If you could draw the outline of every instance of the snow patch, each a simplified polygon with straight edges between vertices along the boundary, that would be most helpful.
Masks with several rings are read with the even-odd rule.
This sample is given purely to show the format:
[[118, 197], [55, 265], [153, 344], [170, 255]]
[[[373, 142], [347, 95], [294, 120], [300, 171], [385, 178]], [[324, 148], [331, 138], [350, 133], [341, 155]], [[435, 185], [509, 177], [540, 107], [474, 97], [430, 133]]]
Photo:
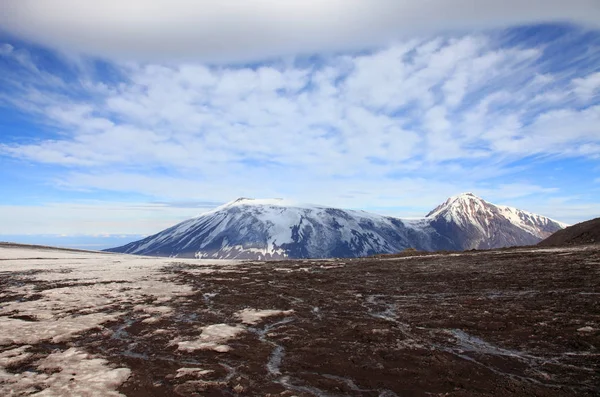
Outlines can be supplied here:
[[588, 333], [592, 333], [596, 331], [593, 327], [589, 326], [585, 326], [577, 329], [578, 332]]
[[150, 314], [155, 314], [164, 315], [172, 313], [173, 309], [171, 307], [163, 306], [140, 305], [135, 305], [133, 309], [136, 311], [141, 311]]
[[129, 378], [131, 371], [127, 368], [110, 368], [106, 360], [92, 356], [85, 352], [75, 348], [51, 354], [37, 363], [37, 368], [49, 372], [58, 370], [52, 374], [44, 373], [26, 372], [17, 376], [0, 369], [0, 394], [5, 396], [18, 395], [29, 395], [40, 389], [44, 389], [34, 395], [42, 397], [85, 396], [104, 397], [119, 397], [124, 396], [115, 390]]
[[289, 310], [285, 311], [279, 310], [261, 310], [248, 308], [242, 310], [235, 313], [235, 317], [239, 318], [244, 324], [251, 325], [257, 324], [259, 322], [264, 318], [273, 316], [284, 315], [289, 315], [295, 312], [293, 310]]
[[149, 324], [154, 324], [160, 321], [162, 319], [159, 317], [150, 317], [143, 320], [142, 319], [142, 323]]
[[195, 377], [197, 378], [215, 372], [212, 370], [208, 370], [200, 368], [189, 368], [185, 367], [177, 370], [176, 378], [184, 377], [189, 376]]
[[28, 345], [24, 345], [17, 348], [8, 350], [0, 353], [0, 368], [5, 368], [11, 366], [17, 365], [31, 357], [32, 355], [31, 353], [25, 352], [32, 346]]
[[213, 350], [219, 352], [229, 352], [232, 348], [224, 343], [236, 337], [247, 330], [243, 327], [239, 326], [232, 326], [225, 324], [214, 324], [205, 327], [201, 327], [202, 332], [198, 340], [192, 341], [173, 341], [172, 344], [178, 344], [178, 350], [189, 352], [192, 352], [198, 350]]
[[0, 321], [0, 346], [4, 345], [19, 344], [36, 344], [42, 341], [50, 340], [55, 343], [67, 341], [82, 332], [99, 327], [103, 323], [115, 320], [124, 313], [114, 313], [109, 315], [104, 313], [95, 313], [92, 314], [74, 317], [69, 317], [46, 321], [37, 321], [33, 322], [10, 318], [6, 318]]

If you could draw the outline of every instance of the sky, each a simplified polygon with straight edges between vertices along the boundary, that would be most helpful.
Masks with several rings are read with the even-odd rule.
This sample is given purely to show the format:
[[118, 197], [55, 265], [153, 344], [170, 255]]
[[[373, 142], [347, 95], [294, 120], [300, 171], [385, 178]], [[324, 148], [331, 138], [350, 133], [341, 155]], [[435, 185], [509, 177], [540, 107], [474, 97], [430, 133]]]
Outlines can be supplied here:
[[591, 0], [553, 1], [381, 0], [257, 0], [235, 1], [142, 0], [90, 2], [70, 0], [4, 0], [0, 17], [0, 240], [89, 248], [109, 248], [154, 233], [238, 197], [280, 198], [404, 217], [421, 217], [450, 196], [469, 191], [491, 202], [513, 206], [572, 224], [600, 216], [600, 3]]

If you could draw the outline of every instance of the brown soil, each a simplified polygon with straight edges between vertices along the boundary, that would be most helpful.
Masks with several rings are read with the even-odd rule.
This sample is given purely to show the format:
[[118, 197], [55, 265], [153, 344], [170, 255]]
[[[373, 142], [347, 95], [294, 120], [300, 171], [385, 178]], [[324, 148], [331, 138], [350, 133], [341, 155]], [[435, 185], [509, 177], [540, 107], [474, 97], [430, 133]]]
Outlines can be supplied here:
[[540, 246], [568, 246], [592, 244], [600, 244], [600, 218], [596, 218], [591, 220], [574, 225], [558, 231], [538, 244]]
[[[107, 326], [113, 333], [101, 329], [88, 332], [68, 344], [102, 355], [116, 365], [132, 368], [132, 377], [118, 390], [129, 397], [174, 396], [499, 396], [600, 396], [600, 246], [577, 250], [541, 250], [521, 249], [417, 257], [319, 261], [248, 262], [222, 272], [197, 274], [187, 265], [175, 264], [165, 269], [165, 276], [194, 287], [196, 294], [167, 303], [174, 308], [173, 315], [154, 324], [145, 323], [134, 312]], [[293, 310], [293, 314], [266, 318], [240, 336], [226, 343], [233, 349], [225, 354], [207, 350], [185, 353], [169, 343], [176, 338], [197, 338], [201, 326], [220, 323], [240, 324], [233, 314], [245, 308]], [[176, 377], [177, 370], [186, 366], [213, 371], [201, 377], [190, 375]], [[51, 351], [56, 346], [39, 344], [38, 349]], [[30, 364], [10, 370], [19, 373]]]

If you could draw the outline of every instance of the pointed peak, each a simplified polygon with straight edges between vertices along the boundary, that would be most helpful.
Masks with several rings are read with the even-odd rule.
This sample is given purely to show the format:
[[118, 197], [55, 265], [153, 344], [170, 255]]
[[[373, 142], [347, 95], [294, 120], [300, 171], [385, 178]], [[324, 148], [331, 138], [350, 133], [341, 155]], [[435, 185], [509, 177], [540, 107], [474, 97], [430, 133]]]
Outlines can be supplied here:
[[466, 192], [460, 194], [449, 197], [446, 201], [428, 213], [425, 217], [431, 217], [436, 216], [445, 211], [447, 211], [453, 208], [460, 208], [466, 205], [472, 205], [468, 203], [479, 203], [479, 205], [484, 205], [489, 204], [484, 200], [471, 192]]
[[482, 200], [480, 197], [471, 192], [465, 192], [452, 197], [453, 198], [462, 198], [475, 199]]
[[479, 202], [484, 204], [488, 202], [480, 197], [471, 192], [467, 192], [449, 197], [441, 206], [447, 206], [467, 202]]

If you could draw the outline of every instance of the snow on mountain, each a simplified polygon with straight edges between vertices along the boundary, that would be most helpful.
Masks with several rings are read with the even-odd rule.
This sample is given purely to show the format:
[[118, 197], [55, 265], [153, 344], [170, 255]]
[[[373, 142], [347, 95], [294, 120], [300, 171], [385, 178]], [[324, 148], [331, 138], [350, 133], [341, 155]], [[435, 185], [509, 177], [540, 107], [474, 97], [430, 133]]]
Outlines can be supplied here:
[[566, 227], [569, 225], [545, 217], [511, 207], [492, 204], [470, 193], [464, 193], [459, 195], [451, 197], [427, 215], [430, 223], [437, 232], [452, 239], [462, 249], [486, 249], [507, 246], [535, 244], [558, 230]]
[[240, 198], [142, 240], [109, 250], [115, 252], [146, 255], [226, 259], [268, 259], [301, 258], [355, 257], [384, 253], [394, 253], [410, 247], [422, 250], [455, 250], [529, 244], [536, 243], [564, 225], [543, 217], [508, 207], [495, 206], [469, 193], [450, 198], [424, 218], [407, 220], [359, 211], [339, 209], [316, 205], [302, 204], [280, 199], [256, 199]]

